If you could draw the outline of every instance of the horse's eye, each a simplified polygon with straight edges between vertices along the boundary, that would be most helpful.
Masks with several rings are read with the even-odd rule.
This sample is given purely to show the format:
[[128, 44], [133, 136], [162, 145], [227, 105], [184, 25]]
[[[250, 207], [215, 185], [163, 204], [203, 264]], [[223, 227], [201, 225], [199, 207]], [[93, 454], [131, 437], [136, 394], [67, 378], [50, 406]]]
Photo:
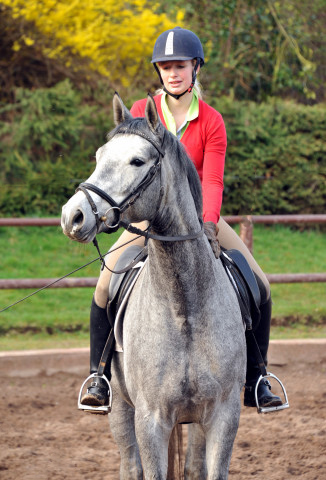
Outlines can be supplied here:
[[142, 160], [138, 158], [133, 158], [130, 163], [130, 165], [137, 166], [135, 167], [139, 167], [143, 165], [144, 165], [145, 162]]

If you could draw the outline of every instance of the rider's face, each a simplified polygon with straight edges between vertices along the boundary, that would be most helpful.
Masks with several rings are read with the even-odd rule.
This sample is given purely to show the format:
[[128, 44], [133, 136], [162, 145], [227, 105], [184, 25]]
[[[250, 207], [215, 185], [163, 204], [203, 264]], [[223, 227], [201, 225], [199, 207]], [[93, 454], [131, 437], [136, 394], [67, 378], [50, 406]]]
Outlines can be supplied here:
[[189, 60], [184, 61], [174, 60], [170, 60], [172, 61], [160, 62], [159, 61], [158, 65], [163, 82], [166, 89], [172, 93], [176, 95], [182, 93], [190, 87], [192, 80], [192, 75], [194, 66], [193, 61]]

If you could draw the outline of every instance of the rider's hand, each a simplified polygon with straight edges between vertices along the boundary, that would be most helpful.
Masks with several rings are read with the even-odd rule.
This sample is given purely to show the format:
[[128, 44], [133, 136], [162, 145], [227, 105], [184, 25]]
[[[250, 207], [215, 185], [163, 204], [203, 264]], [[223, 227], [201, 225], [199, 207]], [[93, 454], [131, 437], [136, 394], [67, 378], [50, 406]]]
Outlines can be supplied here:
[[218, 226], [213, 222], [209, 221], [204, 223], [204, 232], [207, 237], [213, 252], [216, 258], [218, 259], [220, 255], [220, 247], [219, 242], [217, 236], [219, 231]]

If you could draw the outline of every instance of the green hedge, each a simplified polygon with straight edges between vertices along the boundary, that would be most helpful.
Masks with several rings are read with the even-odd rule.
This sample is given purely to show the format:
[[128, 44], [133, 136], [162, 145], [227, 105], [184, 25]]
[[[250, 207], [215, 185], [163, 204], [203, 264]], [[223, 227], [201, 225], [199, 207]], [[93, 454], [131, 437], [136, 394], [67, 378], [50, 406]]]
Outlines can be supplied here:
[[[43, 215], [59, 215], [62, 206], [74, 190], [75, 185], [89, 176], [94, 167], [94, 155], [97, 148], [105, 142], [105, 135], [113, 127], [111, 100], [113, 95], [105, 90], [87, 98], [73, 88], [67, 80], [50, 89], [27, 90], [17, 89], [15, 103], [0, 107], [0, 216]], [[325, 105], [306, 106], [274, 99], [271, 103], [236, 102], [228, 98], [215, 98], [206, 100], [223, 114], [228, 134], [228, 145], [225, 174], [225, 190], [222, 214], [274, 214], [297, 213], [324, 213], [326, 201], [326, 136]], [[133, 99], [125, 99], [127, 105], [131, 105]]]
[[213, 106], [222, 113], [227, 128], [228, 140], [225, 173], [225, 188], [223, 204], [223, 214], [308, 214], [325, 213], [326, 199], [326, 126], [325, 105], [305, 106], [288, 101], [274, 100], [269, 103], [259, 104], [251, 102], [233, 102], [228, 98], [209, 101]]
[[94, 156], [97, 148], [105, 143], [106, 134], [113, 127], [111, 100], [113, 95], [105, 106], [95, 102], [85, 101], [81, 93], [74, 89], [68, 79], [53, 87], [33, 90], [16, 88], [16, 102], [0, 107], [0, 181], [2, 186], [0, 190], [0, 216], [7, 216], [60, 214], [62, 206], [72, 193], [76, 185], [89, 176], [94, 168], [95, 162]]

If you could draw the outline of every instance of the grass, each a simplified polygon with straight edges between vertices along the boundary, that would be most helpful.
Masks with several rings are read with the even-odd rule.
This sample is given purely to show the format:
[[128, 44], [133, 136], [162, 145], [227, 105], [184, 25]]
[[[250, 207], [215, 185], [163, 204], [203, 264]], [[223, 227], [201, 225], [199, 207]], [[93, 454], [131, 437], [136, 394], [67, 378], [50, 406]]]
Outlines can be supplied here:
[[[269, 273], [317, 273], [326, 272], [326, 234], [315, 230], [309, 230], [301, 231], [278, 225], [268, 227], [254, 226], [254, 255], [264, 272]], [[305, 318], [304, 324], [309, 322], [309, 317], [316, 324], [326, 319], [326, 283], [303, 283], [301, 284], [272, 284], [273, 314], [278, 320], [289, 317], [293, 323], [298, 323], [299, 319]]]
[[[57, 288], [44, 290], [0, 314], [0, 350], [28, 348], [48, 348], [71, 344], [78, 346], [84, 346], [88, 344], [89, 310], [94, 288], [81, 288], [61, 289]], [[93, 260], [98, 257], [96, 249], [91, 245], [85, 245], [71, 241], [65, 237], [59, 227], [1, 227], [0, 232], [0, 246], [2, 253], [1, 278], [58, 278]], [[30, 294], [33, 290], [0, 290], [0, 310], [26, 296]], [[72, 276], [97, 277], [100, 270], [100, 262], [96, 261], [78, 272]], [[118, 231], [116, 234], [99, 236], [98, 240], [103, 253], [107, 251], [119, 235]]]
[[[88, 346], [89, 309], [93, 292], [93, 288], [76, 288], [72, 289], [47, 289], [0, 314], [0, 350], [73, 347]], [[2, 254], [0, 278], [57, 278], [96, 258], [98, 254], [92, 245], [84, 245], [68, 240], [62, 233], [60, 227], [0, 227], [0, 246]], [[326, 272], [326, 234], [316, 230], [301, 231], [282, 226], [277, 225], [268, 227], [254, 226], [254, 255], [258, 262], [266, 273]], [[271, 338], [303, 338], [326, 337], [326, 283], [305, 283], [303, 284], [292, 284], [272, 285], [273, 305], [273, 323]], [[0, 310], [10, 304], [31, 293], [31, 290], [0, 290]], [[98, 241], [103, 252], [108, 250], [120, 233], [109, 235], [100, 235]], [[73, 275], [91, 277], [98, 276], [100, 266], [98, 261]]]

